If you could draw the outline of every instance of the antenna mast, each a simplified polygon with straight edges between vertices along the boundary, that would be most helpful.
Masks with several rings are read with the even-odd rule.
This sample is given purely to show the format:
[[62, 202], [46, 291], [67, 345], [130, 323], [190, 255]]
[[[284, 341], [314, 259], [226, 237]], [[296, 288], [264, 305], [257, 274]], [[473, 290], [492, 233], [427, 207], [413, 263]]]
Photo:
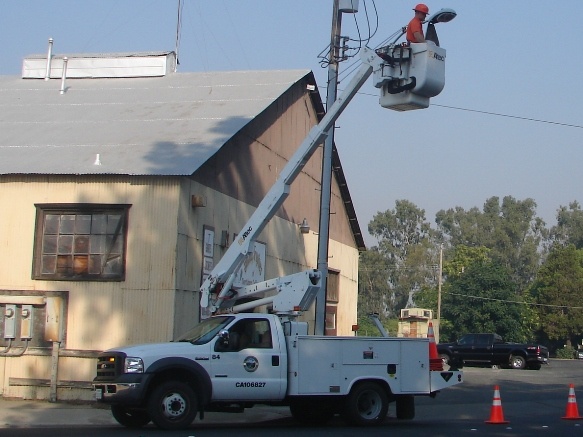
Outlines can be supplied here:
[[175, 73], [179, 64], [180, 66], [179, 57], [179, 50], [181, 34], [182, 20], [182, 10], [184, 6], [183, 0], [178, 0], [177, 17], [176, 35], [175, 46], [176, 62]]

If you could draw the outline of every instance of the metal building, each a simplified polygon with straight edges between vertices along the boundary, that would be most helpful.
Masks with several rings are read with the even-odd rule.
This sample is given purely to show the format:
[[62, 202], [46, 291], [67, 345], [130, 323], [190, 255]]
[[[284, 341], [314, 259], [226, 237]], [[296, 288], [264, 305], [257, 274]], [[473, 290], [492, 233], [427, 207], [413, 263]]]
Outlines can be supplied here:
[[[219, 259], [276, 178], [279, 171], [325, 110], [310, 70], [174, 73], [174, 52], [130, 54], [51, 56], [32, 56], [24, 60], [22, 77], [0, 76], [0, 201], [4, 207], [0, 216], [0, 390], [3, 396], [45, 399], [90, 399], [97, 352], [117, 345], [170, 340], [200, 321], [199, 289], [203, 276]], [[261, 235], [257, 248], [241, 275], [240, 281], [266, 279], [315, 267], [316, 263], [322, 153], [315, 153], [293, 186], [289, 197]], [[358, 257], [364, 243], [337, 152], [335, 153], [326, 323], [328, 334], [348, 335], [356, 321]], [[299, 227], [305, 218], [311, 229], [303, 234]], [[313, 328], [314, 313], [306, 315]]]

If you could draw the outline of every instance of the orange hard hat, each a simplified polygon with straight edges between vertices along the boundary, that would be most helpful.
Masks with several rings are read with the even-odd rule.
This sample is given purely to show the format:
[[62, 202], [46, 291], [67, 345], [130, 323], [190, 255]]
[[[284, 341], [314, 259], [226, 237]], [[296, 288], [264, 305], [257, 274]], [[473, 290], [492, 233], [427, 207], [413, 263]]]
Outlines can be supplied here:
[[429, 12], [429, 9], [427, 5], [420, 3], [421, 4], [417, 4], [413, 10], [419, 12], [426, 14], [430, 13]]

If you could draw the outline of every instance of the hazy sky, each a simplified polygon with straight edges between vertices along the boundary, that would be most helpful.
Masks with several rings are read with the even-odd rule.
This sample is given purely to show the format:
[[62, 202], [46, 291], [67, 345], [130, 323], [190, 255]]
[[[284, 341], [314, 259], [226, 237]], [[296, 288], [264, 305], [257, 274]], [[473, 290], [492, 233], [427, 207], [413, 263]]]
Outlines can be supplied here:
[[[428, 109], [398, 113], [378, 106], [378, 93], [370, 79], [337, 122], [336, 142], [362, 230], [367, 235], [368, 224], [376, 212], [394, 208], [396, 199], [408, 199], [425, 210], [427, 219], [433, 223], [436, 211], [460, 206], [464, 208], [480, 207], [489, 197], [510, 195], [520, 200], [532, 197], [538, 204], [537, 213], [551, 226], [556, 223], [556, 209], [574, 200], [583, 201], [583, 118], [582, 53], [579, 28], [583, 10], [583, 0], [548, 2], [484, 0], [426, 1], [432, 13], [445, 6], [459, 13], [454, 21], [436, 26], [442, 47], [447, 50], [445, 88]], [[179, 50], [180, 72], [227, 70], [313, 69], [324, 101], [327, 71], [320, 66], [318, 55], [330, 42], [333, 0], [184, 0]], [[19, 75], [25, 55], [46, 53], [48, 37], [53, 37], [55, 54], [175, 50], [178, 0], [0, 0], [0, 75]], [[410, 20], [415, 2], [399, 0], [360, 0], [360, 9], [357, 15], [342, 15], [342, 34], [354, 39], [367, 38], [379, 26], [368, 46], [374, 48]], [[356, 57], [341, 64], [340, 91], [354, 66]], [[367, 245], [375, 244], [374, 238], [366, 237]]]

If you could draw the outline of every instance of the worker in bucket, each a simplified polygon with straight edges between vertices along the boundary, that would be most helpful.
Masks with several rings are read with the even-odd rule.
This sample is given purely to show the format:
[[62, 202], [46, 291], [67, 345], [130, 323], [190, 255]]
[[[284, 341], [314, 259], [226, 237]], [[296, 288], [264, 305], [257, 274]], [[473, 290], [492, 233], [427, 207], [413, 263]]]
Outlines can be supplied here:
[[416, 5], [414, 9], [415, 15], [409, 23], [407, 27], [406, 38], [409, 43], [422, 43], [426, 41], [423, 31], [422, 25], [426, 17], [429, 12], [429, 9], [427, 5], [421, 3]]

